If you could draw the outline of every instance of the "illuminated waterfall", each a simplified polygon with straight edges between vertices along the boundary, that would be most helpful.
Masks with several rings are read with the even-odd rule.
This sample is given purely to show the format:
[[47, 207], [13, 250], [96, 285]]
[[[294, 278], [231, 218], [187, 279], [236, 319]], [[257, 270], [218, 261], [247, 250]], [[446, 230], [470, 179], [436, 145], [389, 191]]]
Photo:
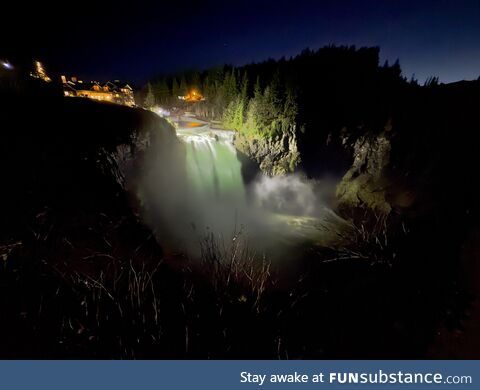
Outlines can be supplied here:
[[188, 210], [188, 222], [200, 235], [205, 234], [206, 230], [222, 235], [227, 236], [248, 222], [247, 215], [246, 192], [241, 172], [241, 163], [238, 159], [236, 150], [233, 144], [233, 133], [228, 131], [217, 131], [205, 126], [197, 128], [181, 128], [177, 130], [178, 137], [185, 145], [186, 194], [184, 194], [185, 206]]
[[227, 201], [234, 206], [243, 207], [245, 203], [245, 192], [244, 185], [241, 173], [241, 164], [237, 157], [235, 148], [232, 143], [232, 134], [228, 132], [222, 131], [223, 132], [211, 133], [183, 134], [179, 131], [179, 137], [186, 143], [186, 166], [188, 181], [191, 190], [197, 198], [210, 199], [215, 202], [223, 202]]
[[177, 128], [177, 142], [168, 142], [162, 138], [150, 148], [149, 156], [139, 187], [139, 193], [145, 217], [154, 228], [158, 239], [166, 246], [177, 248], [195, 256], [199, 255], [199, 242], [207, 235], [213, 234], [219, 244], [228, 246], [234, 234], [241, 232], [247, 243], [261, 253], [275, 253], [275, 258], [288, 257], [288, 248], [294, 248], [299, 243], [308, 243], [314, 245], [330, 245], [338, 239], [334, 227], [342, 223], [338, 217], [324, 207], [314, 188], [313, 183], [298, 175], [279, 177], [267, 177], [260, 174], [246, 187], [242, 175], [242, 167], [233, 143], [233, 132], [211, 129], [209, 125], [199, 122], [181, 122]]

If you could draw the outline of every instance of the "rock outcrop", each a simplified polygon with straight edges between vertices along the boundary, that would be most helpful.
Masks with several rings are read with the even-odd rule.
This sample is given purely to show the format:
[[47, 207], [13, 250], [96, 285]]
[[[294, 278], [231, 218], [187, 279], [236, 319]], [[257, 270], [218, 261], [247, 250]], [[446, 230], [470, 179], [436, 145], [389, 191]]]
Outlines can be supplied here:
[[278, 175], [284, 175], [288, 173], [293, 172], [300, 162], [300, 154], [298, 150], [295, 130], [294, 128], [289, 131], [281, 135], [273, 138], [253, 137], [246, 136], [240, 133], [237, 133], [234, 140], [235, 145], [238, 150], [252, 159], [257, 163], [261, 171], [269, 176]]
[[162, 152], [166, 154], [170, 154], [177, 151], [181, 148], [180, 142], [177, 140], [174, 127], [166, 120], [162, 118], [152, 116], [152, 114], [146, 111], [138, 113], [144, 116], [144, 123], [137, 129], [133, 131], [125, 141], [109, 149], [101, 148], [99, 152], [99, 163], [101, 168], [104, 173], [113, 177], [123, 190], [132, 191], [137, 191], [132, 185], [132, 177], [139, 176], [139, 171], [145, 162], [141, 161], [146, 157], [146, 153], [152, 145], [155, 145], [155, 152]]
[[390, 160], [391, 143], [388, 131], [385, 131], [376, 136], [368, 135], [364, 135], [358, 138], [353, 145], [354, 159], [351, 167], [344, 176], [337, 187], [338, 206], [339, 210], [349, 210], [357, 208], [367, 208], [381, 215], [387, 215], [391, 212], [391, 207], [386, 198], [387, 179], [386, 170]]

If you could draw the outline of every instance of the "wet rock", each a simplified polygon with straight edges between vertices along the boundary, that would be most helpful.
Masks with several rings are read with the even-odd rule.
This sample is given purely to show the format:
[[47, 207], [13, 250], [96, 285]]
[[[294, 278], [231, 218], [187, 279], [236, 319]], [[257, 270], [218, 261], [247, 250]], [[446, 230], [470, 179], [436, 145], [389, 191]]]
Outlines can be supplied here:
[[279, 175], [284, 175], [294, 171], [300, 163], [300, 154], [298, 150], [296, 133], [294, 127], [280, 136], [272, 138], [267, 138], [246, 136], [242, 134], [236, 134], [234, 141], [236, 148], [242, 153], [248, 156], [256, 162], [262, 172], [270, 176]]
[[390, 138], [387, 132], [383, 132], [377, 136], [367, 135], [359, 137], [354, 144], [354, 160], [351, 167], [344, 176], [337, 187], [338, 209], [344, 211], [357, 208], [368, 208], [379, 214], [388, 215], [392, 208], [386, 198], [387, 179], [386, 170], [390, 160], [390, 155], [391, 147]]
[[153, 144], [161, 144], [164, 152], [170, 152], [174, 149], [178, 149], [180, 145], [176, 138], [174, 127], [167, 121], [161, 118], [154, 118], [154, 120], [147, 121], [145, 125], [131, 134], [127, 143], [120, 143], [113, 149], [100, 148], [98, 162], [103, 172], [108, 175], [111, 175], [123, 190], [132, 190], [131, 185], [131, 180], [127, 179], [138, 174], [142, 164], [142, 159], [149, 148]]

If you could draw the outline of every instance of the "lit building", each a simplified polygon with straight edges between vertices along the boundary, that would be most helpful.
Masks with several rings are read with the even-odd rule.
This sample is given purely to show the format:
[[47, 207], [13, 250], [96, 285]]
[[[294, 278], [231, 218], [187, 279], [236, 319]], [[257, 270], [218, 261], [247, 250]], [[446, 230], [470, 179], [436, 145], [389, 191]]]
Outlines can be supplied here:
[[103, 101], [130, 106], [135, 106], [133, 91], [130, 85], [126, 83], [122, 83], [118, 80], [103, 83], [95, 81], [87, 82], [83, 82], [75, 77], [72, 77], [69, 81], [65, 76], [61, 76], [63, 87], [64, 95], [70, 97], [82, 97], [100, 101]]
[[34, 70], [30, 74], [32, 77], [40, 79], [46, 82], [51, 82], [51, 79], [47, 74], [41, 62], [39, 61], [35, 61], [34, 64]]
[[191, 90], [191, 91], [187, 93], [187, 95], [177, 97], [181, 100], [184, 100], [188, 102], [196, 102], [205, 100], [205, 99], [201, 93], [196, 90]]

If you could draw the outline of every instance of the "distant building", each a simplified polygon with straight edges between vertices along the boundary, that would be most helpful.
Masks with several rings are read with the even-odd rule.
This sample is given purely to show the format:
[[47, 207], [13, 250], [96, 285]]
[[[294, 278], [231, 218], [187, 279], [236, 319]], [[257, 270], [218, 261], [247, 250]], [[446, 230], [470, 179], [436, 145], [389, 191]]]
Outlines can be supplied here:
[[122, 83], [118, 80], [105, 82], [89, 81], [91, 82], [84, 82], [73, 76], [69, 81], [65, 76], [61, 76], [63, 87], [64, 95], [70, 97], [83, 97], [100, 101], [105, 101], [128, 106], [135, 106], [135, 102], [132, 87], [126, 83]]
[[46, 82], [51, 82], [51, 79], [47, 74], [41, 62], [39, 61], [34, 61], [34, 69], [30, 74], [30, 76], [40, 79]]
[[182, 96], [178, 96], [179, 99], [182, 100], [189, 102], [196, 102], [205, 100], [204, 96], [198, 91], [196, 90], [191, 90], [191, 91], [187, 93], [187, 95]]

